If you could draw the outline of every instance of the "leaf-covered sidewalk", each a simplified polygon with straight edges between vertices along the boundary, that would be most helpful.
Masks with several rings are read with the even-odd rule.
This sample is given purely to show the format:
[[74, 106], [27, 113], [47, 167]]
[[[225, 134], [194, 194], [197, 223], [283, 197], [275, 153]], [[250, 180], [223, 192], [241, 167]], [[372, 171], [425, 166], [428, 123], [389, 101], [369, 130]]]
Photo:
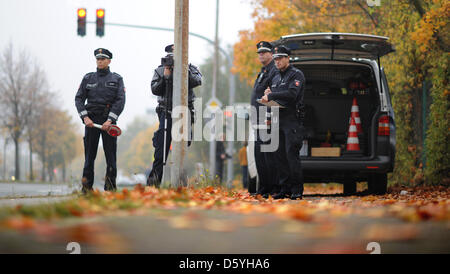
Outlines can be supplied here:
[[383, 252], [404, 252], [409, 253], [450, 252], [450, 192], [448, 188], [440, 187], [404, 188], [390, 189], [390, 193], [382, 196], [345, 196], [335, 193], [340, 191], [332, 186], [305, 187], [305, 198], [299, 201], [266, 199], [250, 196], [246, 191], [212, 187], [200, 188], [158, 189], [150, 187], [137, 186], [133, 189], [114, 193], [95, 191], [91, 197], [81, 197], [52, 205], [28, 206], [0, 209], [0, 252], [46, 252], [67, 253], [65, 247], [68, 242], [79, 242], [84, 252], [181, 253], [369, 253], [366, 249], [367, 244], [374, 241], [380, 243]]

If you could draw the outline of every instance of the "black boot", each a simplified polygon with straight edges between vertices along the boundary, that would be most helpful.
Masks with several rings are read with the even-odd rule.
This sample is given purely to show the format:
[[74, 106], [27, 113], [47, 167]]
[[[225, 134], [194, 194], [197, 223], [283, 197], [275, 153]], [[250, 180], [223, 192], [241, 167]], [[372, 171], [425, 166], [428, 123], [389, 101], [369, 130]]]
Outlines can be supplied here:
[[105, 183], [104, 190], [107, 191], [116, 191], [116, 185], [115, 180], [112, 179], [108, 176], [106, 176], [105, 179]]
[[280, 193], [275, 194], [272, 196], [274, 200], [275, 199], [279, 199], [290, 198], [290, 194], [284, 192], [280, 192]]
[[93, 189], [87, 182], [87, 180], [84, 176], [82, 179], [82, 187], [81, 191], [83, 195], [87, 195], [91, 193], [93, 190]]
[[82, 186], [82, 190], [81, 191], [83, 195], [87, 195], [91, 193], [92, 193], [93, 189], [88, 187]]
[[302, 197], [302, 194], [298, 193], [296, 194], [292, 194], [290, 197], [291, 200], [295, 200], [300, 199], [301, 201]]
[[159, 188], [159, 187], [161, 183], [161, 182], [158, 177], [155, 173], [150, 173], [149, 177], [148, 177], [146, 185], [149, 186], [154, 186], [158, 188]]

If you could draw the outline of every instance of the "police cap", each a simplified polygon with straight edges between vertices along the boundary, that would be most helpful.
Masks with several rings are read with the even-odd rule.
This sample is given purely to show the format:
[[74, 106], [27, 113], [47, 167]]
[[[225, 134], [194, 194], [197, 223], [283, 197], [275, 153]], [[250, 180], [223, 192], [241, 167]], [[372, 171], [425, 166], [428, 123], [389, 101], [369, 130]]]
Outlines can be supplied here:
[[256, 45], [257, 49], [257, 53], [264, 52], [271, 52], [273, 48], [272, 44], [270, 42], [262, 41], [261, 41]]
[[281, 45], [280, 46], [276, 46], [273, 50], [273, 58], [283, 57], [287, 57], [289, 56], [291, 52], [289, 48], [285, 46]]
[[174, 44], [169, 44], [171, 45], [167, 45], [165, 48], [165, 52], [169, 55], [173, 55], [174, 48]]
[[103, 48], [99, 48], [94, 51], [94, 54], [97, 59], [98, 58], [103, 58], [112, 59], [112, 53], [108, 50]]

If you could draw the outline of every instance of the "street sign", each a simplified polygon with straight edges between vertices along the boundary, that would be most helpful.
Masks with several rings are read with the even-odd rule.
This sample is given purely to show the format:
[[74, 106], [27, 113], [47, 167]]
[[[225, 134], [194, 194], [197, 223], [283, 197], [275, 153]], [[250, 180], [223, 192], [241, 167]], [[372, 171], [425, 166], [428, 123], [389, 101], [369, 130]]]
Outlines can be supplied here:
[[208, 101], [206, 105], [208, 109], [214, 110], [218, 108], [221, 108], [222, 107], [222, 103], [216, 98], [214, 97], [212, 98]]

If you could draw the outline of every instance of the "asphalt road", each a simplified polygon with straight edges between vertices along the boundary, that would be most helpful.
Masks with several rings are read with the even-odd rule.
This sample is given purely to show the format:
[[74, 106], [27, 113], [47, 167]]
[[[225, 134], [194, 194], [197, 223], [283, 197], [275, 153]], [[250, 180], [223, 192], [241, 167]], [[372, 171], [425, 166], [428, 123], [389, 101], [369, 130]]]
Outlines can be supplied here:
[[[397, 202], [380, 197], [385, 203], [371, 206], [372, 197], [368, 200], [361, 199], [357, 196], [345, 196], [339, 193], [329, 194], [325, 190], [320, 194], [305, 194], [304, 201], [286, 201], [280, 204], [274, 204], [272, 208], [284, 209], [286, 205], [308, 202], [317, 209], [313, 215], [304, 215], [305, 210], [298, 210], [294, 218], [287, 218], [285, 214], [262, 213], [256, 210], [248, 211], [229, 211], [225, 209], [196, 209], [180, 207], [174, 208], [168, 205], [132, 213], [127, 211], [113, 211], [100, 215], [86, 216], [82, 218], [72, 218], [56, 219], [49, 223], [38, 221], [33, 228], [4, 229], [0, 228], [0, 253], [70, 253], [69, 242], [80, 246], [80, 253], [139, 253], [162, 254], [180, 253], [187, 254], [258, 254], [291, 253], [295, 254], [308, 253], [355, 253], [366, 254], [376, 251], [380, 253], [450, 253], [450, 221], [446, 219], [439, 221], [407, 221], [392, 214], [384, 214], [383, 207], [388, 207], [391, 213], [400, 207], [404, 210], [412, 209], [400, 206], [406, 202]], [[435, 199], [436, 203], [446, 203], [443, 189], [427, 192], [426, 199]], [[405, 195], [396, 197], [402, 200], [407, 199]], [[420, 199], [421, 195], [415, 195], [413, 199]]]
[[[252, 254], [350, 253], [369, 254], [372, 250], [368, 243], [375, 242], [379, 245], [380, 253], [450, 253], [450, 235], [448, 225], [443, 223], [424, 222], [413, 225], [414, 233], [410, 235], [371, 235], [366, 234], [375, 227], [400, 228], [404, 231], [405, 223], [395, 218], [372, 218], [353, 216], [337, 219], [333, 225], [302, 222], [280, 219], [270, 215], [252, 214], [247, 215], [213, 210], [196, 212], [195, 221], [188, 227], [169, 214], [159, 211], [143, 216], [104, 217], [80, 220], [66, 220], [60, 223], [61, 230], [56, 233], [20, 233], [13, 231], [0, 232], [0, 253], [57, 253], [68, 254], [67, 246], [71, 241], [80, 244], [81, 253], [135, 253], [168, 254], [176, 253], [193, 254], [199, 253], [212, 254]], [[256, 219], [259, 225], [251, 223]], [[177, 215], [184, 211], [180, 210]]]
[[70, 194], [77, 189], [76, 186], [70, 186], [66, 184], [52, 184], [30, 183], [0, 183], [0, 198], [29, 197], [33, 197], [37, 196], [41, 197], [43, 196], [66, 195]]
[[[340, 216], [323, 212], [314, 217], [315, 221], [305, 221], [281, 218], [274, 215], [253, 212], [245, 214], [221, 210], [192, 210], [183, 208], [173, 210], [155, 209], [143, 215], [131, 215], [127, 213], [120, 215], [62, 219], [53, 223], [52, 227], [43, 226], [31, 231], [0, 230], [0, 253], [69, 253], [68, 244], [74, 242], [80, 245], [81, 253], [135, 253], [168, 254], [176, 253], [191, 254], [280, 254], [325, 253], [348, 253], [369, 254], [377, 249], [381, 254], [388, 253], [450, 253], [450, 221], [440, 221], [406, 222], [398, 218], [387, 216], [382, 217], [353, 214]], [[324, 199], [330, 201], [339, 201], [347, 198], [334, 195], [306, 195], [304, 200], [320, 203]], [[295, 200], [287, 203], [297, 203]]]
[[[68, 195], [73, 193], [75, 190], [80, 190], [80, 186], [76, 185], [71, 186], [65, 183], [61, 184], [28, 183], [7, 182], [3, 183], [0, 183], [0, 199], [5, 198], [31, 197], [54, 196]], [[104, 187], [103, 183], [96, 182], [94, 185], [94, 189], [98, 189], [102, 191]], [[119, 190], [124, 187], [133, 187], [128, 185], [118, 185]]]

